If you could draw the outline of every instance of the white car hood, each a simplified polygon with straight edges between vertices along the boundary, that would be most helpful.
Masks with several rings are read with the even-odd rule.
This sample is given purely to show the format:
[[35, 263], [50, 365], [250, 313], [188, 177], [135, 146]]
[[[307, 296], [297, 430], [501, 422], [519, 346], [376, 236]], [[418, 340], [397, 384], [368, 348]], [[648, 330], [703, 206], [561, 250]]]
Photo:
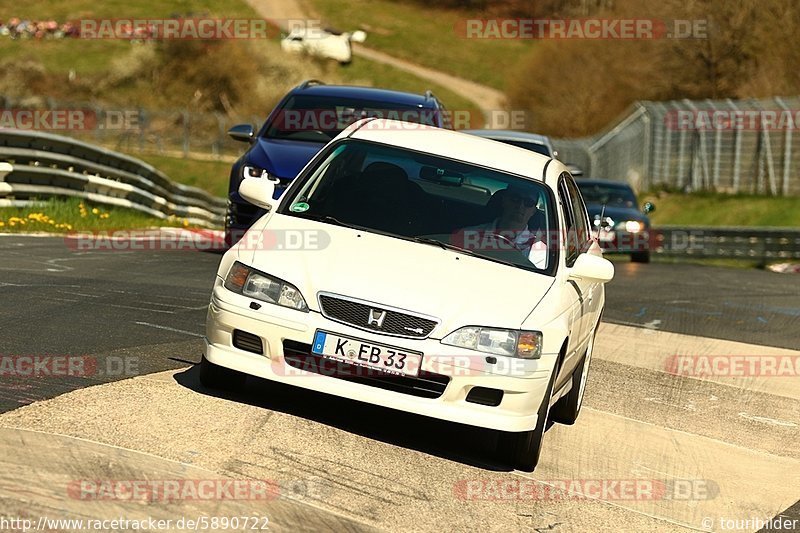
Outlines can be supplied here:
[[[287, 281], [298, 287], [310, 308], [319, 312], [318, 292], [334, 293], [436, 317], [441, 323], [431, 335], [437, 339], [459, 327], [476, 325], [518, 328], [554, 283], [554, 278], [436, 247], [276, 213], [261, 220], [250, 231], [257, 231], [265, 221], [263, 246], [248, 246], [245, 241], [252, 241], [252, 237], [243, 239], [239, 257], [244, 262], [259, 270]], [[300, 241], [299, 235], [314, 235], [322, 246], [288, 250], [286, 238], [290, 233], [289, 243]]]

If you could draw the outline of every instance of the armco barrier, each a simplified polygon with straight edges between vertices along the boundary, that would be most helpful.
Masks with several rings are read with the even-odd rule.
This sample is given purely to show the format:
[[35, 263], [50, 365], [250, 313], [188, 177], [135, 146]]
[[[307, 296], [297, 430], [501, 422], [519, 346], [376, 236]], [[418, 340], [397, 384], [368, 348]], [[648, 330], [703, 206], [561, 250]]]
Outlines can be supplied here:
[[661, 226], [653, 229], [651, 241], [651, 252], [658, 255], [677, 257], [718, 258], [746, 259], [757, 260], [763, 264], [771, 261], [784, 260], [800, 260], [800, 228], [762, 227], [702, 227]]
[[175, 183], [155, 168], [139, 159], [59, 135], [24, 130], [0, 129], [0, 160], [9, 163], [11, 168], [0, 168], [0, 205], [20, 205], [55, 196], [69, 196], [82, 198], [98, 203], [132, 208], [159, 218], [165, 218], [172, 215], [188, 219], [190, 223], [208, 226], [222, 226], [227, 200], [215, 197], [198, 188]]

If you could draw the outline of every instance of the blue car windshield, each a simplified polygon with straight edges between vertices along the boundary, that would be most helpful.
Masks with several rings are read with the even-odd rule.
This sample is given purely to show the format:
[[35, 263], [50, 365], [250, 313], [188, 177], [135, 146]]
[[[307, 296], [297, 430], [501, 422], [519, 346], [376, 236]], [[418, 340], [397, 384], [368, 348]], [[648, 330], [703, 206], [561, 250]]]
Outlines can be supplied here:
[[295, 95], [290, 97], [282, 108], [276, 112], [262, 135], [267, 138], [282, 139], [326, 143], [352, 123], [362, 118], [372, 117], [393, 119], [436, 126], [438, 111], [430, 108], [422, 108], [415, 105], [389, 104], [385, 102], [343, 97], [333, 97], [309, 95]]

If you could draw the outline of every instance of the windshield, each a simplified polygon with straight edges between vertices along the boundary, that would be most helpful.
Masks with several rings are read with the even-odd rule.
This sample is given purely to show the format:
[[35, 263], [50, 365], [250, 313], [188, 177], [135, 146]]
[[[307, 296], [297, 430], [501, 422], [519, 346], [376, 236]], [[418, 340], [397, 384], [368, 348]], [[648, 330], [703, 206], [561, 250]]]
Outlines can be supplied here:
[[552, 195], [542, 183], [501, 172], [436, 156], [364, 141], [348, 140], [337, 145], [305, 179], [300, 187], [294, 188], [281, 207], [284, 214], [347, 226], [436, 246], [525, 269], [551, 274], [555, 264], [557, 246], [548, 246], [546, 235], [556, 235]]
[[415, 105], [388, 104], [384, 102], [350, 98], [313, 96], [309, 95], [297, 95], [289, 98], [285, 104], [272, 119], [262, 136], [274, 139], [286, 139], [326, 143], [348, 126], [361, 118], [374, 117], [400, 120], [437, 126], [437, 111], [433, 109], [425, 109]]
[[635, 196], [632, 190], [628, 187], [624, 185], [588, 184], [578, 182], [579, 188], [586, 204], [600, 204], [612, 207], [620, 207], [635, 208], [637, 204]]

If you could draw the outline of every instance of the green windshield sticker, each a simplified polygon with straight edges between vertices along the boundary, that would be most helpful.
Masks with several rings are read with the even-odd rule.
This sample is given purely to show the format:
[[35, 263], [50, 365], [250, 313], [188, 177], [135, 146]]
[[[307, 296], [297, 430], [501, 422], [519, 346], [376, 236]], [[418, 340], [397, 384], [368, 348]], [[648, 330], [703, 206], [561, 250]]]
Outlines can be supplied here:
[[299, 202], [294, 204], [289, 208], [293, 212], [303, 212], [307, 211], [310, 207], [308, 203], [303, 202]]

